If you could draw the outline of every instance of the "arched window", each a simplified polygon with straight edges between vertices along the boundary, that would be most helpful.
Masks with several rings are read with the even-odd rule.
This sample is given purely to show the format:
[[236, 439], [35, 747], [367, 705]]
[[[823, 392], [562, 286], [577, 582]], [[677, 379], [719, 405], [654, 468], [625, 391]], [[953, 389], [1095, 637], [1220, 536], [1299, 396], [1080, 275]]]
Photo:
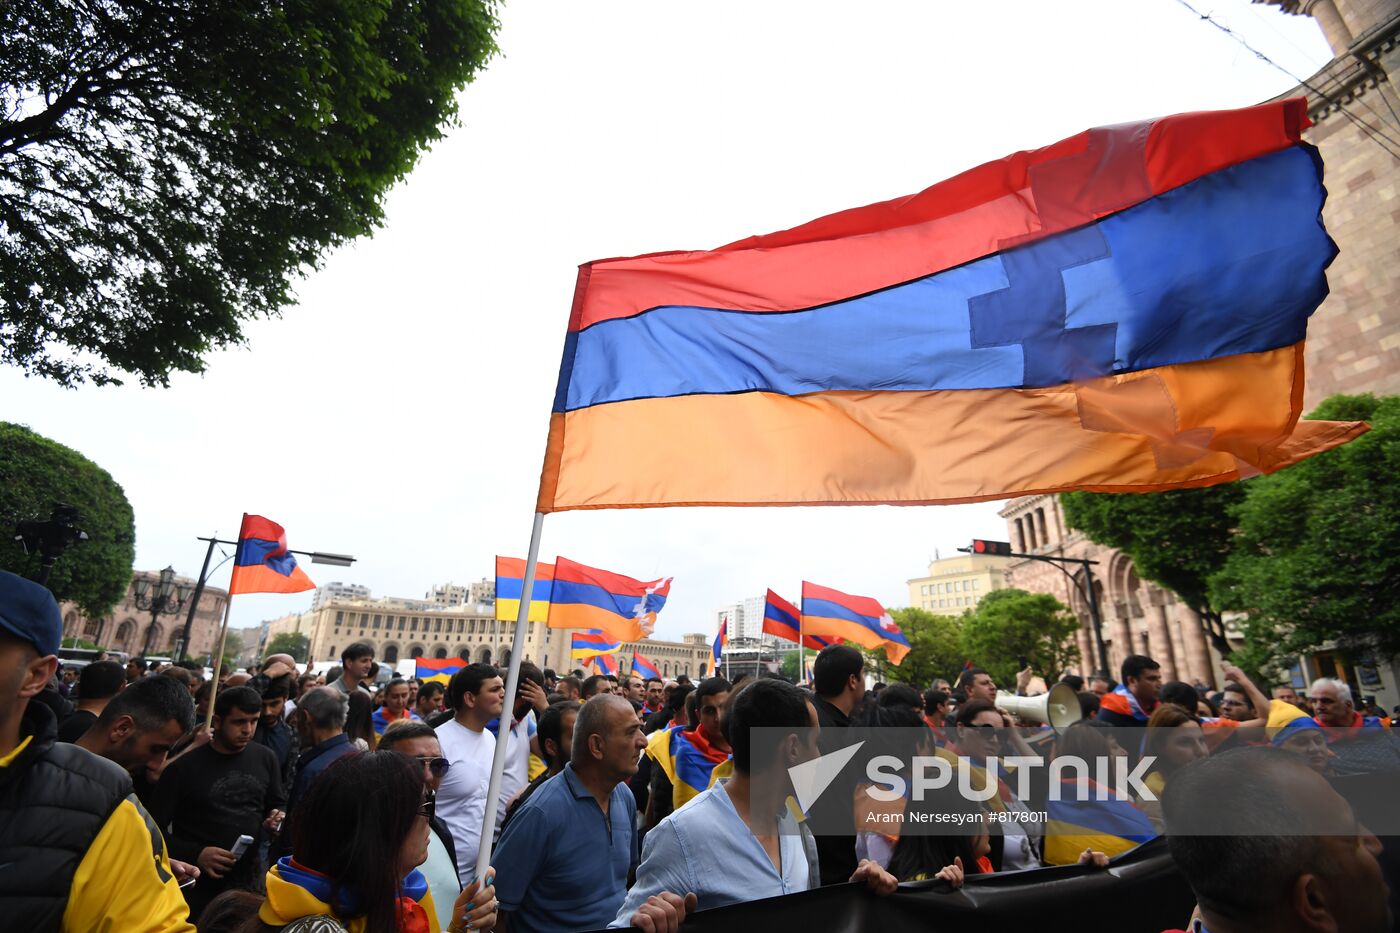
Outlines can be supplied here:
[[97, 619], [88, 619], [83, 630], [83, 634], [94, 639], [99, 633], [101, 624], [101, 620]]
[[398, 662], [399, 648], [395, 643], [384, 646], [382, 660], [385, 663], [392, 664]]
[[477, 659], [478, 663], [491, 663], [491, 650], [487, 647], [482, 647], [479, 652], [479, 654]]
[[410, 651], [410, 658], [421, 658], [424, 654], [424, 650], [422, 646], [414, 645]]
[[502, 667], [510, 665], [511, 653], [510, 649], [502, 649], [499, 653], [499, 660], [498, 665]]
[[458, 651], [457, 657], [462, 660], [466, 661], [470, 661], [470, 648], [464, 647]]
[[447, 656], [447, 651], [445, 647], [440, 646], [434, 649], [433, 656], [436, 659], [445, 659]]

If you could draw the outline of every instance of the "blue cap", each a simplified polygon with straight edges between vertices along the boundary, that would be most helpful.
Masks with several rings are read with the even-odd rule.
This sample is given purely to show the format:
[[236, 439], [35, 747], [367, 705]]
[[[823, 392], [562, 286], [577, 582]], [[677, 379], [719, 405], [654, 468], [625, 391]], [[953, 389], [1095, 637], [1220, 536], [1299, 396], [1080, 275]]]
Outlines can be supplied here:
[[58, 654], [62, 635], [62, 620], [58, 605], [53, 595], [46, 587], [6, 571], [0, 571], [0, 628], [17, 637], [33, 644], [42, 656]]

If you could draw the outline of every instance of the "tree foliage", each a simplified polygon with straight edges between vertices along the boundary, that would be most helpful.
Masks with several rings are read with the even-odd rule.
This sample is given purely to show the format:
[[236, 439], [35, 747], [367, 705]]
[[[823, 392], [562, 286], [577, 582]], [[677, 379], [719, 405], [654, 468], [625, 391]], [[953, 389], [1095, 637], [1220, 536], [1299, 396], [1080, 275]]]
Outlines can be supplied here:
[[55, 503], [69, 504], [78, 510], [78, 527], [88, 535], [87, 540], [70, 545], [54, 566], [47, 584], [59, 601], [73, 601], [90, 619], [104, 616], [122, 600], [132, 579], [135, 534], [133, 511], [122, 489], [108, 473], [76, 451], [18, 425], [0, 421], [0, 568], [34, 579], [40, 569], [40, 556], [26, 553], [22, 544], [14, 539], [15, 524], [23, 520], [48, 518]]
[[1211, 598], [1210, 578], [1222, 569], [1232, 547], [1235, 510], [1248, 492], [1244, 483], [1229, 483], [1205, 488], [1149, 493], [1064, 493], [1060, 499], [1067, 524], [1084, 532], [1092, 541], [1120, 550], [1131, 559], [1138, 575], [1176, 593], [1186, 605], [1195, 611], [1216, 648], [1224, 655], [1231, 654], [1221, 617]]
[[921, 690], [928, 689], [937, 677], [954, 680], [962, 667], [963, 659], [960, 644], [961, 625], [957, 617], [933, 613], [921, 608], [890, 609], [890, 614], [910, 642], [911, 649], [900, 666], [884, 665], [884, 673], [888, 680], [910, 684]]
[[1320, 420], [1369, 421], [1373, 430], [1358, 439], [1269, 476], [1248, 481], [1248, 494], [1234, 511], [1238, 530], [1235, 547], [1221, 571], [1212, 578], [1212, 591], [1222, 608], [1246, 612], [1245, 635], [1254, 663], [1268, 663], [1333, 643], [1356, 659], [1373, 651], [1382, 657], [1400, 656], [1400, 482], [1400, 397], [1377, 398], [1369, 396], [1332, 396], [1307, 417]]
[[272, 637], [266, 646], [264, 652], [265, 657], [273, 654], [282, 653], [290, 655], [299, 663], [306, 663], [309, 654], [310, 640], [307, 635], [297, 632], [285, 632]]
[[495, 54], [495, 0], [351, 0], [335, 3], [246, 0], [14, 0], [0, 5], [0, 106], [0, 359], [65, 384], [116, 382], [123, 371], [148, 384], [165, 384], [173, 371], [202, 371], [205, 352], [240, 341], [244, 321], [274, 315], [289, 302], [292, 277], [319, 262], [327, 250], [379, 226], [385, 194], [456, 114], [454, 95]]
[[1014, 684], [1020, 658], [1024, 657], [1032, 668], [1051, 682], [1079, 659], [1079, 651], [1074, 639], [1079, 623], [1054, 596], [1014, 589], [991, 590], [974, 608], [965, 611], [961, 619], [960, 647], [963, 655], [975, 665], [986, 669], [1000, 686]]

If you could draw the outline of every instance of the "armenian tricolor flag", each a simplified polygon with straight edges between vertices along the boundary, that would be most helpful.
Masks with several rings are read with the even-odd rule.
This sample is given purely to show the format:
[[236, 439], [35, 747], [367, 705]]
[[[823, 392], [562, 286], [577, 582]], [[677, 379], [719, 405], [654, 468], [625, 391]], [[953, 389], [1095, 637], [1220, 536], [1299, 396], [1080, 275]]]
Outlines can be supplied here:
[[664, 771], [672, 786], [674, 808], [679, 808], [710, 785], [712, 774], [717, 766], [729, 759], [729, 753], [716, 750], [703, 730], [686, 731], [685, 726], [673, 726], [651, 734], [645, 753]]
[[435, 681], [447, 685], [452, 676], [471, 662], [458, 658], [434, 659], [418, 657], [416, 661], [415, 677], [422, 683]]
[[724, 646], [727, 645], [727, 616], [722, 622], [712, 645], [713, 667], [717, 670], [720, 663]]
[[610, 655], [604, 654], [600, 654], [593, 657], [594, 665], [599, 674], [616, 676], [618, 673], [618, 662]]
[[[521, 559], [496, 557], [495, 620], [517, 622], [519, 611], [519, 604], [522, 597], [526, 562]], [[547, 563], [537, 562], [528, 621], [542, 622], [548, 619], [553, 584], [554, 566]]]
[[805, 647], [820, 651], [823, 647], [840, 642], [840, 638], [819, 636], [801, 632], [800, 621], [800, 612], [796, 606], [785, 600], [769, 589], [767, 591], [762, 631], [795, 643], [800, 642]]
[[823, 636], [835, 636], [855, 643], [868, 649], [883, 647], [891, 663], [897, 667], [910, 650], [910, 644], [897, 625], [879, 602], [869, 597], [854, 596], [804, 581], [802, 585], [802, 623], [804, 631]]
[[603, 654], [610, 654], [619, 650], [621, 643], [610, 639], [599, 630], [594, 629], [586, 632], [576, 632], [571, 634], [571, 657], [575, 659], [586, 659]]
[[294, 593], [316, 588], [315, 584], [298, 566], [295, 557], [288, 551], [285, 532], [282, 526], [263, 517], [244, 513], [241, 525], [228, 595], [251, 593]]
[[644, 679], [660, 679], [661, 675], [657, 667], [637, 651], [634, 650], [632, 658], [631, 673], [638, 675]]
[[1096, 129], [971, 169], [914, 195], [845, 211], [708, 251], [677, 251], [589, 262], [580, 268], [551, 418], [537, 511], [689, 505], [787, 505], [967, 502], [1076, 489], [1141, 492], [1210, 485], [1277, 470], [1360, 435], [1365, 424], [1302, 420], [1303, 346], [1308, 318], [1328, 293], [1325, 271], [1337, 250], [1319, 220], [1325, 196], [1319, 153], [1299, 136], [1310, 123], [1300, 98], [1229, 111], [1192, 113]]
[[575, 628], [597, 630], [619, 642], [637, 641], [652, 633], [657, 615], [665, 605], [672, 578], [643, 582], [619, 574], [585, 566], [560, 556], [554, 566], [554, 579], [548, 622], [550, 628]]
[[[1050, 799], [1046, 803], [1048, 820], [1044, 840], [1044, 862], [1049, 865], [1074, 865], [1086, 849], [1101, 851], [1110, 857], [1122, 854], [1158, 835], [1149, 817], [1127, 800], [1118, 800], [1111, 789], [1103, 788], [1092, 780], [1067, 777], [1061, 779], [1060, 800]], [[1101, 793], [1109, 799], [1079, 799], [1085, 797], [1097, 798]]]

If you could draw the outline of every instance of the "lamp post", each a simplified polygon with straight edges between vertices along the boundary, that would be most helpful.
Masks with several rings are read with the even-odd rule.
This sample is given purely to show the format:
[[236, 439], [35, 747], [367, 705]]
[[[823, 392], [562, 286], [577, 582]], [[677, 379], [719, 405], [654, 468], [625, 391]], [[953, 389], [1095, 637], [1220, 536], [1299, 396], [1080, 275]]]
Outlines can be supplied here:
[[[208, 543], [203, 565], [196, 583], [179, 640], [176, 660], [181, 660], [188, 651], [195, 614], [210, 575], [224, 563], [236, 555], [237, 541], [220, 539], [215, 536], [208, 538], [200, 537], [196, 539]], [[312, 563], [349, 567], [355, 562], [355, 558], [348, 555], [325, 552], [310, 552], [291, 550], [290, 553], [309, 557]], [[216, 545], [224, 545], [234, 548], [235, 552], [227, 556], [211, 570], [210, 565]]]
[[151, 620], [143, 643], [142, 656], [148, 655], [152, 649], [152, 641], [159, 615], [178, 613], [190, 595], [192, 588], [186, 584], [176, 584], [174, 567], [168, 566], [160, 573], [153, 590], [149, 577], [140, 576], [133, 583], [134, 603], [138, 610], [151, 612]]

